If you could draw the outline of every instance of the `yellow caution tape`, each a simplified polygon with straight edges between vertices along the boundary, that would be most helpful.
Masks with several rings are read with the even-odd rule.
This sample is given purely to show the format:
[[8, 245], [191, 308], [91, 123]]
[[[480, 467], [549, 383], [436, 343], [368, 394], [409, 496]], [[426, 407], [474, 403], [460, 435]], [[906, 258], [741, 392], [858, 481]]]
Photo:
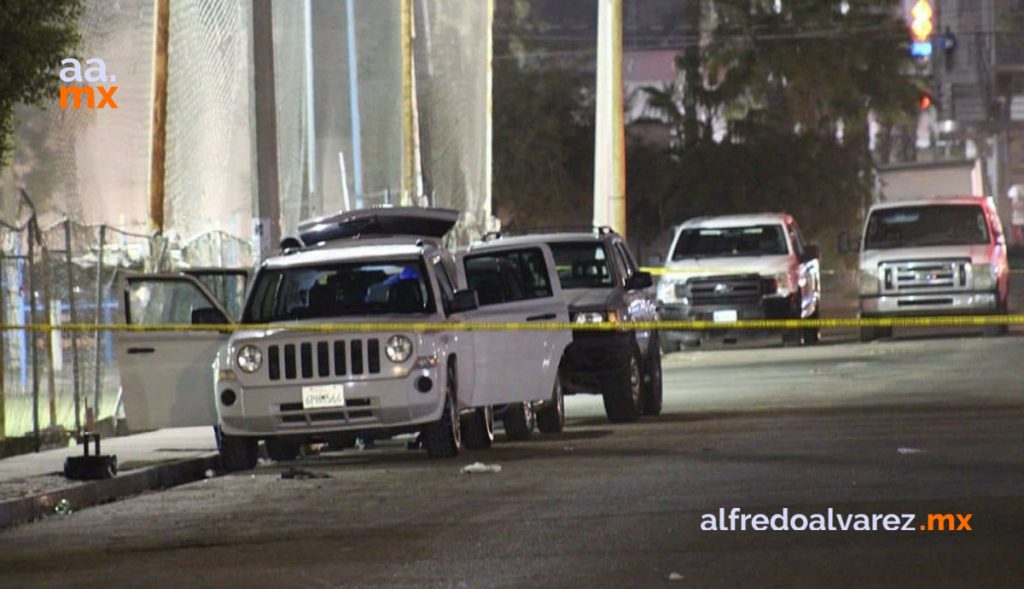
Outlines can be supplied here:
[[[641, 267], [640, 270], [656, 276], [671, 275], [702, 275], [711, 276], [740, 275], [761, 274], [761, 272], [755, 269], [709, 268], [676, 268], [654, 267]], [[839, 273], [839, 270], [831, 269], [823, 269], [819, 272], [826, 275]], [[1015, 274], [1024, 274], [1024, 269], [1010, 269], [1008, 273]], [[852, 274], [858, 271], [854, 269], [848, 271]]]
[[763, 330], [822, 328], [892, 327], [975, 327], [999, 325], [1024, 325], [1024, 315], [967, 315], [951, 316], [791, 319], [758, 319], [721, 322], [698, 320], [671, 320], [591, 323], [555, 322], [387, 322], [276, 324], [204, 324], [200, 325], [160, 324], [139, 325], [131, 324], [0, 324], [0, 331], [15, 330], [46, 332], [191, 332], [286, 331], [328, 333], [405, 332], [457, 331], [461, 332], [494, 331], [640, 331]]

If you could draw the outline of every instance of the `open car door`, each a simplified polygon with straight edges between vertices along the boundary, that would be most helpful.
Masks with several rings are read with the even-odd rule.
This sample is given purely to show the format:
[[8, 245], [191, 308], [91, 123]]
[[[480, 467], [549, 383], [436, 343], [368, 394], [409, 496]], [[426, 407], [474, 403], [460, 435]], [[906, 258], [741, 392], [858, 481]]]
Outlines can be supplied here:
[[[568, 309], [562, 297], [552, 254], [546, 245], [539, 243], [523, 245], [492, 245], [476, 246], [459, 255], [459, 268], [463, 284], [477, 293], [479, 308], [464, 315], [468, 321], [494, 323], [568, 322]], [[548, 399], [552, 392], [562, 354], [571, 340], [571, 331], [500, 330], [472, 332], [474, 372], [471, 404], [476, 407]]]
[[[171, 427], [214, 425], [216, 421], [212, 367], [217, 351], [229, 339], [228, 331], [147, 331], [143, 330], [119, 333], [116, 348], [120, 370], [127, 425], [133, 432]], [[119, 279], [119, 299], [124, 323], [142, 328], [146, 326], [180, 326], [184, 328], [194, 324], [230, 324], [231, 314], [198, 278], [184, 274], [124, 274]]]

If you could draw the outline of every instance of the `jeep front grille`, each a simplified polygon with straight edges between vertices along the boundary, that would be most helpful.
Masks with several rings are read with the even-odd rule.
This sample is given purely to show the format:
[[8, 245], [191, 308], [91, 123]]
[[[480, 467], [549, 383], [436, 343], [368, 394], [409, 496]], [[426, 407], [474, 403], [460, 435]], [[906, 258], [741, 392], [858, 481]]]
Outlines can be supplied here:
[[971, 266], [969, 260], [925, 260], [923, 261], [904, 261], [881, 263], [878, 270], [882, 293], [960, 291], [969, 290], [971, 282]]
[[268, 378], [273, 381], [307, 379], [346, 376], [373, 375], [381, 372], [380, 350], [380, 341], [376, 338], [369, 339], [327, 340], [270, 345], [267, 350], [267, 370]]
[[690, 296], [692, 305], [730, 305], [757, 304], [761, 301], [763, 290], [762, 281], [760, 275], [740, 275], [694, 278], [684, 285], [679, 285], [678, 296]]

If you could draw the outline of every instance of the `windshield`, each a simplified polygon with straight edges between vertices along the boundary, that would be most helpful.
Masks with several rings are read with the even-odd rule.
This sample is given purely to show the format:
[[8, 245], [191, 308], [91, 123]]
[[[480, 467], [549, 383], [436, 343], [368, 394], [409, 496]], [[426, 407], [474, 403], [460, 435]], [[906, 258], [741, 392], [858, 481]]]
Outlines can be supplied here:
[[592, 242], [557, 242], [548, 244], [552, 251], [560, 281], [563, 289], [598, 288], [613, 286], [613, 279], [608, 256], [603, 244]]
[[987, 244], [989, 239], [986, 217], [982, 207], [975, 205], [926, 205], [877, 210], [872, 213], [866, 228], [864, 249], [884, 249], [929, 246]]
[[403, 260], [319, 265], [266, 270], [258, 275], [243, 321], [247, 323], [264, 323], [305, 319], [326, 319], [339, 317], [390, 314], [428, 314], [435, 310], [422, 260]]
[[672, 255], [673, 260], [689, 258], [785, 255], [789, 252], [783, 230], [782, 225], [756, 225], [744, 227], [689, 229], [681, 231]]

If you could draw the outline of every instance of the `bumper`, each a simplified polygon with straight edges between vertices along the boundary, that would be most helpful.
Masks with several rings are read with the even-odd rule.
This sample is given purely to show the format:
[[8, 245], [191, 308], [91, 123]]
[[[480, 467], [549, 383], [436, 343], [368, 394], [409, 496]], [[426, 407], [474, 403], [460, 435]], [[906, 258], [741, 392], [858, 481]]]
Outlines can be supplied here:
[[598, 388], [609, 378], [618, 374], [628, 365], [629, 358], [634, 349], [635, 335], [631, 332], [603, 332], [575, 331], [573, 335], [573, 341], [565, 350], [563, 369], [563, 378], [567, 393]]
[[[709, 305], [687, 306], [675, 304], [662, 304], [659, 308], [659, 316], [661, 320], [678, 321], [714, 321], [715, 311], [736, 311], [737, 320], [778, 319], [800, 318], [800, 305], [798, 297], [790, 297], [766, 297], [757, 303], [717, 305]], [[668, 342], [697, 342], [705, 331], [672, 331], [662, 330], [661, 335]], [[746, 335], [777, 332], [765, 330], [746, 330], [724, 329], [714, 331], [715, 335], [728, 336], [742, 333]]]
[[868, 296], [860, 296], [860, 314], [865, 317], [890, 315], [897, 316], [906, 316], [938, 314], [971, 314], [975, 313], [986, 314], [998, 312], [998, 299], [994, 292], [962, 292], [960, 293], [933, 293], [906, 295]]
[[[266, 436], [305, 435], [311, 436], [340, 432], [366, 432], [410, 429], [439, 420], [444, 407], [445, 371], [434, 369], [414, 370], [402, 378], [303, 382], [245, 387], [234, 381], [218, 381], [216, 399], [222, 431], [230, 435]], [[345, 407], [303, 409], [302, 385], [345, 384]], [[231, 406], [223, 406], [220, 393], [229, 388], [237, 394], [237, 401]], [[434, 384], [428, 392], [422, 393], [415, 388], [416, 380], [426, 375]]]

